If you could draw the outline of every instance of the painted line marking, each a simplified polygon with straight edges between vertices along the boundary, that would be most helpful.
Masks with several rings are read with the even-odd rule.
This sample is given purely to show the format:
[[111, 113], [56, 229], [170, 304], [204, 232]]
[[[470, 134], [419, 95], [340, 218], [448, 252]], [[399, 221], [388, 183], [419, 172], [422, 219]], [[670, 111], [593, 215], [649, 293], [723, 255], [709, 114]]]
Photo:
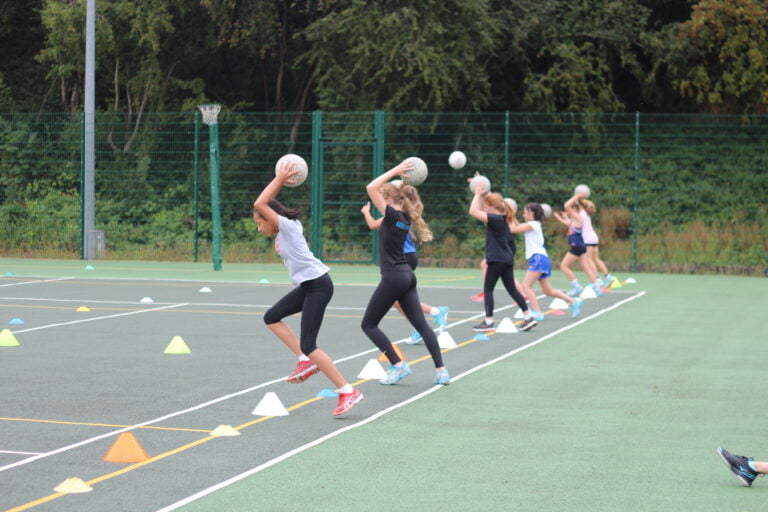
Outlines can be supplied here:
[[70, 280], [75, 278], [69, 277], [61, 277], [59, 278], [43, 279], [39, 280], [19, 282], [15, 283], [4, 284], [0, 285], [0, 287], [20, 286], [23, 285], [43, 283], [49, 282]]
[[27, 455], [39, 455], [39, 452], [30, 452], [18, 451], [4, 450], [0, 450], [0, 453], [12, 454]]
[[[109, 424], [89, 422], [80, 422], [53, 420], [34, 419], [26, 418], [20, 418], [0, 417], [0, 421], [11, 421], [36, 423], [57, 424], [66, 425], [89, 426], [119, 428], [129, 428], [148, 429], [174, 431], [196, 432], [205, 433], [213, 432], [211, 430], [201, 429], [176, 428], [172, 427], [158, 427], [131, 425]], [[35, 453], [34, 455], [39, 455], [39, 453]]]

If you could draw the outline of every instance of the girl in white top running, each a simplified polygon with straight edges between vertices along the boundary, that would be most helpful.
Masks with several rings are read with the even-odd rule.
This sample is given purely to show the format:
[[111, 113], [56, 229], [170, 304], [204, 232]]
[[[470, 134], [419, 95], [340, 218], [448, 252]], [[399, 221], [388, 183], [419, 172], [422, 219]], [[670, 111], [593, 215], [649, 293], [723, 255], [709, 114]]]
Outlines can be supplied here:
[[583, 230], [583, 236], [587, 249], [587, 254], [591, 260], [595, 268], [598, 273], [602, 272], [604, 279], [599, 284], [603, 286], [609, 287], [615, 278], [609, 272], [606, 265], [599, 255], [599, 238], [592, 224], [592, 217], [596, 212], [596, 206], [590, 199], [583, 199], [581, 202], [587, 215], [585, 219]]
[[526, 257], [529, 265], [522, 283], [522, 292], [529, 299], [534, 318], [540, 322], [544, 317], [533, 289], [534, 282], [538, 280], [542, 290], [547, 296], [560, 298], [568, 303], [573, 318], [579, 317], [581, 310], [583, 299], [570, 297], [562, 291], [552, 288], [550, 281], [551, 271], [551, 263], [546, 250], [541, 224], [544, 217], [544, 211], [538, 203], [530, 203], [524, 207], [523, 217], [526, 222], [517, 224], [511, 227], [512, 233], [524, 233]]
[[569, 249], [561, 261], [560, 268], [571, 283], [571, 288], [567, 293], [571, 296], [577, 296], [584, 290], [571, 268], [577, 261], [591, 284], [596, 296], [602, 295], [602, 289], [598, 280], [597, 274], [591, 259], [587, 254], [587, 248], [583, 237], [584, 227], [589, 217], [582, 207], [581, 200], [585, 198], [583, 193], [578, 193], [564, 203], [565, 213], [555, 211], [554, 216], [562, 223], [568, 227], [568, 237]]
[[[339, 390], [339, 401], [332, 414], [336, 416], [346, 413], [363, 399], [362, 392], [351, 386], [334, 364], [332, 358], [316, 346], [316, 339], [328, 304], [333, 294], [333, 283], [328, 273], [330, 269], [312, 254], [303, 235], [303, 227], [298, 218], [301, 212], [300, 208], [289, 209], [275, 199], [284, 184], [295, 181], [298, 170], [292, 169], [292, 164], [286, 160], [279, 168], [276, 176], [261, 193], [254, 203], [253, 220], [258, 226], [258, 231], [267, 236], [275, 236], [275, 248], [287, 266], [294, 289], [273, 305], [264, 315], [264, 323], [299, 359], [295, 370], [288, 378], [288, 383], [301, 383], [319, 371], [323, 372]], [[300, 340], [282, 318], [302, 312]]]

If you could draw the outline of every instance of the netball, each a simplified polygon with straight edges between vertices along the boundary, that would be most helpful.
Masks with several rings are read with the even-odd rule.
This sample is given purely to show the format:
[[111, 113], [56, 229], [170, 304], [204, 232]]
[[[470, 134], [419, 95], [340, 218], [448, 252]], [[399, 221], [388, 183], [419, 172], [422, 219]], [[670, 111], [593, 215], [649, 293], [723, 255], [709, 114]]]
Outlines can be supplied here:
[[277, 175], [279, 169], [285, 161], [289, 161], [293, 163], [292, 169], [300, 171], [298, 175], [294, 176], [293, 181], [286, 182], [284, 186], [291, 187], [297, 187], [304, 183], [308, 175], [308, 166], [306, 161], [301, 156], [294, 154], [284, 154], [277, 162], [275, 166], [275, 174]]
[[408, 157], [405, 161], [414, 163], [414, 168], [403, 175], [403, 182], [412, 186], [419, 186], [425, 181], [428, 175], [428, 169], [426, 163], [421, 159], [417, 157]]
[[451, 167], [455, 169], [460, 169], [464, 167], [466, 163], [466, 156], [463, 152], [459, 151], [455, 151], [450, 154], [448, 161]]

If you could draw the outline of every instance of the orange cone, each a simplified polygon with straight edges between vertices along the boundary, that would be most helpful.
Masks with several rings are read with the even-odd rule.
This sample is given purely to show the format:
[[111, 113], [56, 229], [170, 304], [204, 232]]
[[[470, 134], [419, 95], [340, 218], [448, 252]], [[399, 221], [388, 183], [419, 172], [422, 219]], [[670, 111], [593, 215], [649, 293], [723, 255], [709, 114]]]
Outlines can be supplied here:
[[135, 437], [131, 432], [123, 432], [118, 438], [107, 453], [102, 459], [108, 462], [123, 463], [132, 463], [141, 462], [150, 459], [148, 455]]
[[[407, 359], [406, 358], [401, 351], [398, 344], [393, 344], [393, 347], [395, 351], [402, 361], [406, 361]], [[383, 351], [377, 359], [378, 361], [387, 362], [389, 361], [384, 352], [383, 354]]]

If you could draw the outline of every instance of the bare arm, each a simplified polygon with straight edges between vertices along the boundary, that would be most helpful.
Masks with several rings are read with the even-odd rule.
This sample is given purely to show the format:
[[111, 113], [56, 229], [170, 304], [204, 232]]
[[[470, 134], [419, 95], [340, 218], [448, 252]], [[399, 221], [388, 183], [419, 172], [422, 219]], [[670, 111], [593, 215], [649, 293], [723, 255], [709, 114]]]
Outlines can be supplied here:
[[367, 202], [360, 210], [363, 215], [370, 230], [378, 230], [384, 218], [374, 219], [372, 216], [370, 211], [371, 209], [370, 202]]
[[477, 193], [476, 191], [470, 205], [469, 212], [470, 215], [480, 221], [487, 223], [488, 219], [487, 213], [481, 209], [481, 203], [483, 195], [478, 189]]
[[566, 212], [572, 221], [575, 228], [581, 228], [583, 222], [580, 215], [579, 216], [579, 211], [576, 205], [581, 198], [584, 197], [584, 193], [578, 193], [569, 199], [564, 205]]
[[254, 207], [262, 217], [277, 225], [279, 222], [279, 217], [273, 209], [268, 206], [269, 201], [276, 198], [285, 183], [291, 181], [300, 172], [296, 169], [292, 169], [293, 163], [286, 160], [278, 170], [278, 172], [274, 179], [269, 183], [254, 202]]
[[554, 212], [553, 211], [553, 216], [559, 221], [565, 225], [568, 226], [570, 225], [570, 221], [568, 215], [567, 217], [564, 213], [558, 211]]
[[412, 170], [414, 166], [412, 162], [404, 161], [376, 178], [366, 186], [366, 190], [371, 200], [376, 208], [383, 213], [386, 211], [386, 203], [380, 191], [381, 186], [396, 177], [401, 176], [406, 172]]
[[510, 231], [515, 234], [519, 234], [527, 232], [533, 230], [532, 226], [526, 222], [522, 222], [524, 223], [519, 223], [514, 225], [510, 225]]

